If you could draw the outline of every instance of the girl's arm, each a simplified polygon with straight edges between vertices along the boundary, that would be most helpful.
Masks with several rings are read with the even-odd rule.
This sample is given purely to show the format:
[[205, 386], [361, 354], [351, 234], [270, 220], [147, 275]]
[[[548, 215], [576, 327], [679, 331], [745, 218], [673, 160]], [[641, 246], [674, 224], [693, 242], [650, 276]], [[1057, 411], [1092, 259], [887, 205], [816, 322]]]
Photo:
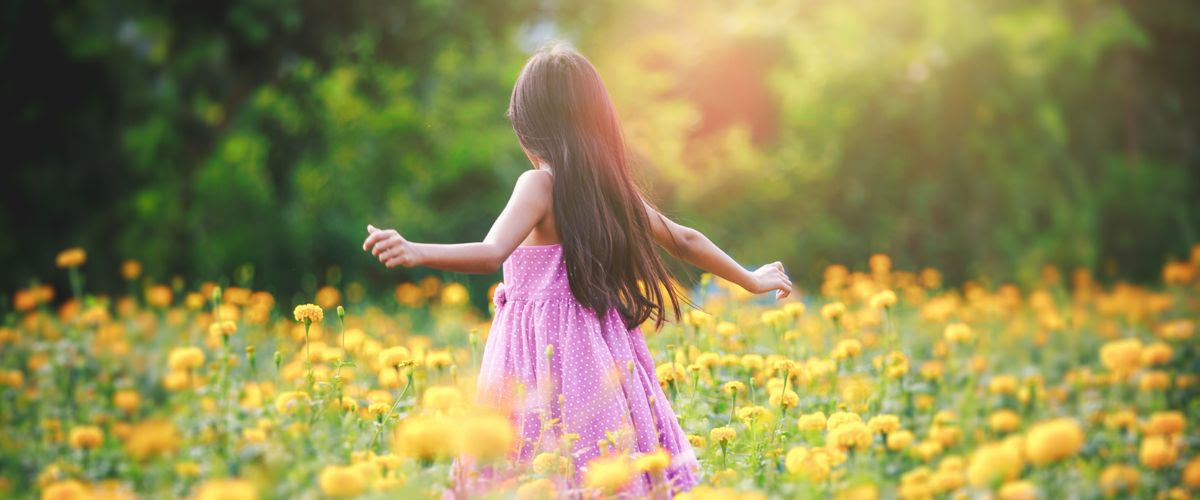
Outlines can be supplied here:
[[764, 293], [775, 289], [777, 299], [786, 298], [792, 292], [792, 285], [780, 262], [769, 263], [752, 272], [742, 267], [702, 233], [696, 230], [676, 223], [665, 217], [648, 203], [643, 202], [648, 215], [656, 242], [675, 257], [688, 262], [706, 271], [736, 284], [753, 293]]
[[518, 178], [511, 198], [482, 242], [455, 244], [428, 244], [408, 241], [393, 229], [382, 230], [368, 224], [368, 235], [363, 244], [364, 251], [369, 251], [390, 269], [397, 266], [414, 267], [420, 266], [455, 272], [486, 274], [495, 273], [503, 262], [543, 218], [550, 208], [551, 180], [549, 171], [531, 170], [524, 173]]

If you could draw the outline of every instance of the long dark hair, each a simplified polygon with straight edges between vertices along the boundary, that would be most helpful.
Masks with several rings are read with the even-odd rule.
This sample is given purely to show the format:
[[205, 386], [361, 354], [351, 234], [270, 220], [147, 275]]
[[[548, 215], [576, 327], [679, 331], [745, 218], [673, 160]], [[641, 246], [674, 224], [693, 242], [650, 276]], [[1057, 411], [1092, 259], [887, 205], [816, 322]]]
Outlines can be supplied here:
[[630, 174], [625, 145], [615, 108], [597, 71], [584, 56], [560, 43], [538, 50], [525, 65], [516, 82], [507, 114], [523, 147], [551, 166], [555, 225], [562, 244], [572, 294], [579, 303], [601, 315], [616, 307], [629, 329], [651, 318], [661, 327], [669, 305], [676, 320], [680, 318], [680, 295], [655, 247], [642, 195]]

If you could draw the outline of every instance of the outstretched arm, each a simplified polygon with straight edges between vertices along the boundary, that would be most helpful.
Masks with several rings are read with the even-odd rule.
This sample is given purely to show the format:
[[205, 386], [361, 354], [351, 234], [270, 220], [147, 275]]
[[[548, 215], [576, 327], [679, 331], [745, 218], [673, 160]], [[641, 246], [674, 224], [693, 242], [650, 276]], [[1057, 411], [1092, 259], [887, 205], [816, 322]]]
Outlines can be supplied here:
[[389, 268], [398, 266], [411, 267], [429, 267], [453, 272], [486, 274], [495, 273], [502, 263], [541, 220], [550, 208], [551, 184], [550, 173], [531, 169], [520, 176], [509, 201], [482, 242], [455, 244], [435, 244], [410, 242], [393, 229], [380, 229], [368, 224], [368, 235], [363, 244], [363, 250], [370, 252]]
[[674, 222], [664, 216], [648, 203], [643, 202], [657, 243], [673, 256], [736, 284], [753, 293], [764, 293], [775, 289], [777, 299], [786, 298], [792, 292], [792, 284], [780, 262], [769, 263], [752, 272], [742, 267], [701, 232]]

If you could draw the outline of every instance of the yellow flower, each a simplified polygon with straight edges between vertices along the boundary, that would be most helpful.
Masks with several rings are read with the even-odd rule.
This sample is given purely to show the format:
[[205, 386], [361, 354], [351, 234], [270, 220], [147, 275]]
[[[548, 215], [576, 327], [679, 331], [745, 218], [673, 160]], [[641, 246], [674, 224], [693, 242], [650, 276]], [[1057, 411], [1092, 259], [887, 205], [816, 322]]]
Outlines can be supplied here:
[[456, 451], [455, 443], [447, 436], [452, 436], [455, 430], [453, 422], [441, 415], [411, 417], [401, 423], [395, 432], [393, 443], [398, 448], [397, 453], [425, 460], [449, 457]]
[[1173, 355], [1173, 350], [1170, 345], [1162, 342], [1156, 342], [1144, 348], [1141, 353], [1141, 364], [1148, 366], [1160, 365], [1169, 362]]
[[330, 465], [323, 468], [319, 475], [318, 481], [322, 492], [326, 495], [332, 497], [349, 497], [361, 495], [366, 489], [366, 480], [361, 469], [355, 466], [346, 466]]
[[1142, 346], [1141, 342], [1135, 338], [1130, 338], [1106, 343], [1101, 347], [1100, 354], [1102, 364], [1110, 371], [1121, 374], [1128, 374], [1140, 367]]
[[459, 440], [458, 444], [459, 452], [483, 462], [503, 459], [508, 453], [515, 439], [515, 433], [511, 422], [504, 416], [494, 413], [484, 413], [467, 417], [456, 423], [456, 435]]
[[997, 481], [1010, 481], [1017, 478], [1023, 466], [1020, 449], [1014, 444], [1006, 441], [986, 444], [979, 447], [972, 455], [967, 472], [967, 476], [971, 484], [982, 487], [990, 486]]
[[622, 489], [632, 480], [634, 471], [628, 458], [622, 455], [598, 458], [588, 463], [585, 472], [585, 482], [588, 488], [596, 489], [608, 494], [614, 493]]
[[1185, 486], [1192, 488], [1200, 488], [1200, 458], [1193, 458], [1184, 466], [1182, 474], [1182, 480]]
[[101, 443], [103, 439], [103, 433], [97, 426], [79, 426], [72, 429], [69, 435], [68, 442], [73, 448], [82, 449], [93, 449], [98, 447]]
[[1169, 466], [1174, 464], [1178, 457], [1178, 453], [1176, 448], [1172, 442], [1165, 437], [1160, 435], [1152, 435], [1144, 438], [1141, 444], [1139, 455], [1141, 462], [1148, 467], [1152, 469], [1156, 469]]
[[833, 302], [823, 306], [821, 310], [821, 315], [826, 319], [830, 321], [835, 321], [845, 315], [846, 307], [844, 303], [840, 302]]
[[642, 472], [659, 473], [666, 469], [670, 462], [670, 456], [666, 451], [659, 449], [657, 451], [643, 455], [637, 458], [635, 465], [637, 470]]
[[790, 302], [784, 305], [783, 309], [785, 313], [793, 318], [796, 318], [804, 314], [806, 308], [803, 302]]
[[140, 276], [142, 272], [142, 263], [136, 260], [126, 260], [122, 263], [121, 272], [123, 278], [130, 281], [134, 280]]
[[715, 428], [710, 431], [709, 437], [713, 442], [722, 443], [728, 442], [734, 439], [737, 433], [733, 428], [724, 426]]
[[451, 386], [436, 386], [427, 388], [423, 397], [423, 406], [437, 410], [446, 410], [460, 406], [463, 400], [462, 393], [457, 387]]
[[815, 431], [824, 430], [826, 427], [826, 415], [822, 412], [819, 411], [803, 415], [798, 418], [797, 425], [800, 431]]
[[909, 446], [915, 438], [911, 431], [902, 429], [888, 434], [887, 439], [887, 446], [889, 450], [896, 451], [903, 450]]
[[1014, 411], [1006, 409], [1002, 409], [992, 413], [989, 417], [988, 422], [993, 431], [1001, 433], [1013, 432], [1019, 428], [1021, 424], [1021, 417]]
[[140, 404], [140, 394], [134, 390], [124, 389], [122, 390], [118, 390], [114, 395], [114, 406], [118, 409], [124, 412], [129, 413], [136, 411]]
[[989, 391], [994, 394], [1012, 394], [1016, 393], [1019, 384], [1015, 377], [1008, 375], [995, 375], [989, 382], [988, 387]]
[[827, 423], [827, 428], [831, 430], [847, 423], [862, 423], [861, 416], [856, 413], [843, 411], [841, 412], [836, 412], [829, 416]]
[[182, 461], [175, 464], [174, 469], [177, 475], [186, 478], [190, 478], [198, 476], [201, 471], [199, 465], [191, 461]]
[[87, 256], [85, 251], [79, 247], [74, 247], [61, 251], [56, 258], [56, 265], [60, 268], [72, 268], [81, 266], [86, 262]]
[[64, 480], [49, 484], [44, 488], [41, 496], [42, 500], [83, 500], [92, 498], [92, 496], [83, 484], [75, 480]]
[[731, 381], [723, 384], [721, 389], [724, 394], [728, 395], [732, 395], [736, 393], [746, 392], [746, 385], [739, 381]]
[[1140, 472], [1134, 467], [1123, 464], [1112, 464], [1105, 468], [1100, 475], [1099, 479], [1100, 487], [1106, 495], [1113, 495], [1121, 491], [1133, 491], [1137, 489], [1140, 479]]
[[152, 306], [160, 308], [166, 308], [170, 306], [173, 300], [173, 293], [169, 287], [161, 284], [151, 286], [146, 289], [145, 294], [146, 302]]
[[242, 479], [213, 479], [205, 482], [198, 487], [195, 497], [196, 500], [255, 500], [259, 497], [257, 491], [253, 484], [246, 480]]
[[900, 424], [898, 416], [887, 414], [883, 414], [872, 417], [868, 422], [867, 425], [870, 430], [875, 433], [886, 434], [896, 431], [900, 428]]
[[1001, 487], [997, 495], [1000, 500], [1035, 500], [1037, 497], [1037, 488], [1033, 483], [1026, 481], [1015, 481], [1006, 483]]
[[717, 326], [717, 333], [722, 336], [731, 336], [737, 333], [738, 331], [737, 325], [731, 322], [725, 321], [721, 321]]
[[830, 446], [834, 446], [844, 449], [855, 448], [860, 449], [864, 449], [871, 445], [873, 435], [865, 425], [860, 422], [848, 422], [835, 427], [831, 427], [827, 436], [827, 442]]
[[171, 422], [160, 419], [152, 419], [134, 425], [125, 443], [125, 447], [128, 454], [137, 460], [141, 461], [171, 453], [177, 448], [179, 441], [178, 431]]
[[539, 474], [552, 474], [562, 472], [565, 468], [567, 464], [566, 458], [561, 456], [557, 453], [547, 452], [538, 454], [533, 460], [532, 464], [534, 471]]
[[1034, 425], [1030, 430], [1026, 438], [1026, 449], [1028, 457], [1035, 465], [1043, 465], [1075, 455], [1083, 445], [1085, 437], [1077, 422], [1070, 418], [1058, 418]]
[[1182, 412], [1176, 411], [1167, 411], [1165, 412], [1156, 412], [1151, 415], [1143, 427], [1143, 432], [1149, 435], [1172, 435], [1180, 433], [1186, 428], [1186, 419]]
[[168, 367], [173, 371], [179, 371], [186, 372], [201, 367], [205, 361], [205, 353], [198, 347], [189, 346], [189, 347], [176, 348], [171, 350], [168, 356]]
[[799, 397], [797, 393], [789, 389], [785, 391], [774, 391], [769, 395], [769, 404], [774, 407], [791, 408], [795, 407], [799, 401]]
[[845, 359], [857, 356], [862, 352], [862, 343], [856, 339], [846, 339], [839, 342], [838, 343], [833, 351], [832, 356], [835, 359]]
[[303, 304], [295, 307], [293, 313], [295, 320], [302, 323], [320, 323], [324, 317], [323, 309], [319, 306], [312, 304]]
[[792, 447], [787, 453], [785, 457], [785, 465], [788, 471], [794, 474], [799, 473], [804, 470], [805, 464], [809, 456], [809, 450], [804, 447]]
[[970, 342], [973, 337], [973, 333], [970, 327], [963, 323], [953, 323], [946, 326], [943, 333], [945, 340], [952, 343], [965, 343]]
[[553, 481], [545, 478], [530, 481], [523, 484], [516, 490], [516, 498], [519, 500], [553, 500], [557, 498], [557, 489]]
[[897, 297], [894, 291], [890, 290], [883, 290], [871, 296], [869, 300], [869, 306], [874, 309], [879, 309], [891, 307], [895, 305], [897, 301]]
[[309, 393], [302, 391], [286, 391], [277, 396], [275, 402], [275, 408], [278, 413], [283, 414], [289, 414], [297, 409], [307, 405], [310, 400]]
[[451, 283], [442, 288], [440, 300], [442, 305], [451, 306], [460, 306], [466, 304], [469, 299], [469, 293], [465, 286], [458, 283]]

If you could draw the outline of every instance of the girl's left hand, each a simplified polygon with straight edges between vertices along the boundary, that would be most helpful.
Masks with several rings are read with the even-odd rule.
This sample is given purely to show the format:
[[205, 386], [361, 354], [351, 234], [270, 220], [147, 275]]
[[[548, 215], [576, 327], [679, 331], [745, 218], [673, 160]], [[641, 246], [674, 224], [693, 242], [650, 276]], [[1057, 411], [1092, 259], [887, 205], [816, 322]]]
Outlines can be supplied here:
[[415, 245], [403, 238], [395, 229], [381, 230], [369, 224], [367, 228], [369, 234], [363, 244], [363, 251], [369, 251], [379, 259], [386, 267], [391, 268], [398, 266], [411, 267], [419, 265], [419, 256]]

